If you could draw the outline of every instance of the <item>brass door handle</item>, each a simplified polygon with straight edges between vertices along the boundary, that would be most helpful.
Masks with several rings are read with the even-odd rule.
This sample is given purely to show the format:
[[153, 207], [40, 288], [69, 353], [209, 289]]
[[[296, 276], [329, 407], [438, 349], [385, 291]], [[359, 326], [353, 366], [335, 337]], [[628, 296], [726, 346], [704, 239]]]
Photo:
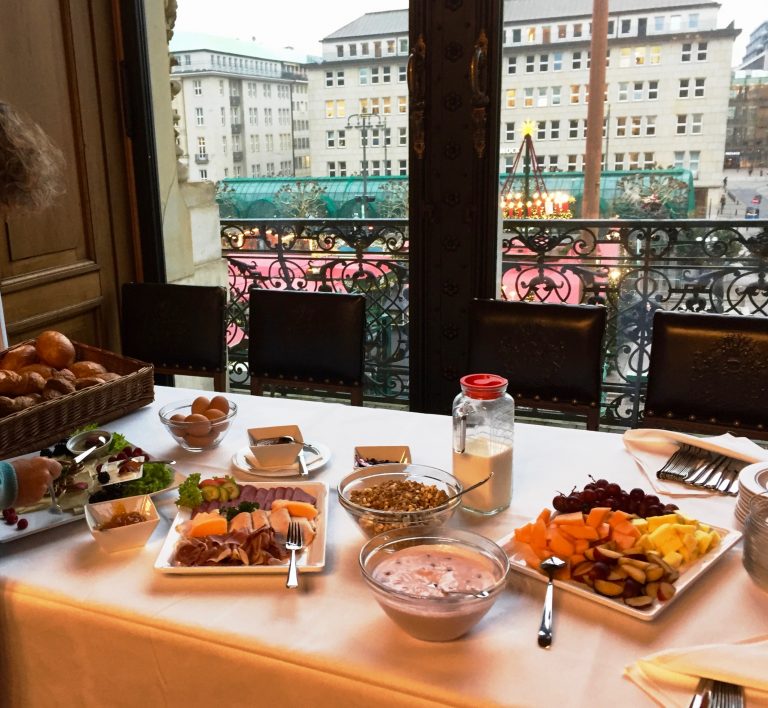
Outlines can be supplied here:
[[485, 135], [487, 116], [487, 107], [489, 103], [488, 88], [488, 73], [487, 69], [488, 55], [488, 40], [485, 31], [481, 29], [476, 42], [470, 63], [470, 69], [469, 73], [472, 105], [473, 139], [474, 149], [479, 159], [485, 155], [486, 140]]
[[489, 99], [487, 92], [488, 82], [487, 62], [488, 44], [486, 33], [482, 29], [476, 43], [474, 49], [470, 63], [470, 84], [472, 95], [473, 105], [488, 105]]

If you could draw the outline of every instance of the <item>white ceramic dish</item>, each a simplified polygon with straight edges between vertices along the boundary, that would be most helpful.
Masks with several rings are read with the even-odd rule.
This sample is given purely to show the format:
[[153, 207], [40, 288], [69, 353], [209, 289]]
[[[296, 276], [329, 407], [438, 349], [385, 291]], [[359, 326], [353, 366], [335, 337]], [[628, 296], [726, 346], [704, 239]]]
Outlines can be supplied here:
[[[256, 465], [249, 446], [244, 446], [233, 455], [232, 463], [236, 468], [245, 473], [257, 477], [271, 478], [294, 477], [299, 477], [298, 463], [287, 467], [261, 467]], [[318, 451], [319, 455], [308, 450], [304, 453], [308, 471], [312, 473], [320, 469], [330, 460], [332, 454], [329, 446], [319, 443], [309, 443]]]
[[[555, 580], [555, 585], [559, 588], [616, 611], [646, 621], [653, 620], [673, 604], [689, 587], [712, 567], [732, 546], [738, 542], [742, 535], [740, 531], [714, 526], [710, 526], [721, 535], [721, 541], [717, 548], [700, 558], [682, 572], [679, 578], [675, 583], [676, 593], [671, 599], [665, 602], [656, 602], [649, 609], [639, 609], [628, 606], [620, 599], [615, 599], [598, 594], [586, 585], [572, 581]], [[547, 582], [546, 576], [527, 565], [519, 553], [515, 551], [514, 532], [496, 542], [508, 551], [511, 570], [535, 579], [543, 583]]]
[[[151, 536], [159, 521], [159, 516], [156, 508], [149, 495], [142, 495], [91, 504], [86, 504], [84, 512], [88, 526], [94, 539], [105, 552], [110, 553], [124, 551], [144, 546]], [[133, 524], [101, 530], [100, 526], [109, 521], [116, 513], [139, 512], [146, 520]]]
[[[276, 574], [287, 574], [288, 562], [278, 565], [254, 566], [210, 566], [184, 567], [172, 565], [172, 560], [180, 535], [177, 530], [177, 526], [190, 518], [190, 510], [181, 509], [172, 523], [154, 566], [158, 572], [170, 574], [216, 575], [241, 574], [245, 575]], [[309, 548], [297, 555], [297, 566], [300, 572], [319, 572], [324, 569], [326, 558], [328, 506], [328, 485], [322, 482], [299, 482], [287, 484], [276, 482], [238, 482], [264, 488], [290, 486], [299, 488], [316, 497], [316, 503], [319, 513], [316, 519], [317, 535]]]
[[[61, 514], [52, 513], [47, 504], [46, 507], [23, 513], [20, 517], [28, 521], [27, 529], [19, 530], [14, 526], [10, 526], [0, 521], [0, 543], [12, 542], [36, 533], [71, 523], [84, 518], [84, 510], [75, 513], [66, 511]], [[174, 469], [174, 477], [171, 483], [166, 487], [150, 494], [151, 497], [179, 487], [186, 477]]]

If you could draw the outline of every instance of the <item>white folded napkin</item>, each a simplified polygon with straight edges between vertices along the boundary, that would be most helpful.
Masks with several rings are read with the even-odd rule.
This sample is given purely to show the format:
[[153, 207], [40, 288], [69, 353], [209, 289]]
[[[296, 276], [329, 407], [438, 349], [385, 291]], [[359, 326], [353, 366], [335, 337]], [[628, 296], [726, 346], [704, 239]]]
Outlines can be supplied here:
[[704, 677], [740, 685], [745, 688], [746, 706], [768, 708], [768, 634], [733, 644], [713, 644], [663, 651], [645, 657], [625, 668], [625, 675], [665, 708], [687, 707], [697, 687], [700, 678]]
[[761, 461], [768, 461], [768, 451], [747, 438], [734, 436], [729, 433], [714, 437], [701, 438], [683, 433], [658, 429], [636, 429], [624, 431], [623, 440], [626, 448], [641, 468], [655, 491], [671, 496], [705, 496], [715, 493], [711, 490], [684, 486], [674, 482], [658, 479], [655, 475], [681, 444], [688, 444], [717, 454], [721, 454], [750, 463]]

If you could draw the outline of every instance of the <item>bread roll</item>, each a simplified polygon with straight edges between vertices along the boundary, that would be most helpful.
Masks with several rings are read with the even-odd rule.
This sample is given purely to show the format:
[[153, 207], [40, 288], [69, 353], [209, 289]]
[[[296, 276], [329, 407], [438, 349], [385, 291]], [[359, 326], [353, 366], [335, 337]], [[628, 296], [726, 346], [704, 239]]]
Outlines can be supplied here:
[[46, 364], [38, 363], [30, 364], [18, 369], [18, 373], [22, 374], [27, 373], [36, 373], [40, 375], [45, 379], [50, 378], [56, 370], [52, 367]]
[[50, 388], [46, 386], [41, 395], [42, 401], [48, 401], [56, 399], [66, 395], [66, 393]]
[[0, 363], [0, 369], [17, 371], [23, 367], [37, 362], [37, 351], [34, 345], [30, 344], [24, 344], [13, 348], [4, 354]]
[[76, 379], [75, 384], [76, 389], [78, 390], [101, 384], [105, 382], [101, 378], [94, 376], [89, 377], [83, 377]]
[[44, 392], [50, 390], [58, 391], [63, 394], [71, 393], [76, 390], [75, 381], [64, 376], [57, 372], [57, 373], [47, 380], [45, 385]]
[[21, 374], [20, 375], [22, 380], [16, 392], [17, 395], [28, 395], [34, 393], [41, 393], [46, 384], [46, 379], [36, 372], [26, 372]]
[[17, 395], [17, 391], [21, 385], [22, 381], [22, 376], [15, 371], [5, 370], [0, 370], [0, 395], [9, 395], [13, 396]]
[[120, 378], [120, 374], [113, 372], [107, 372], [98, 376], [102, 381], [107, 382], [116, 380]]
[[48, 330], [41, 333], [37, 338], [35, 344], [38, 356], [42, 362], [50, 365], [56, 368], [62, 368], [70, 366], [75, 360], [75, 348], [72, 342], [63, 333], [51, 330]]
[[106, 372], [106, 368], [99, 363], [87, 360], [83, 360], [70, 364], [69, 369], [77, 379], [95, 376], [98, 376]]

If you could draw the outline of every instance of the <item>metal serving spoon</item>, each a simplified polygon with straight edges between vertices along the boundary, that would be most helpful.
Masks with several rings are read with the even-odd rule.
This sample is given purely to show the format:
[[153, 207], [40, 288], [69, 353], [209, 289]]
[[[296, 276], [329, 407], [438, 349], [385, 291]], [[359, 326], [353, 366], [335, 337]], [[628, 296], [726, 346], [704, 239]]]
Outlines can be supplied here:
[[464, 489], [449, 497], [436, 508], [438, 508], [446, 505], [453, 500], [479, 487], [489, 481], [493, 476], [493, 471], [488, 476], [482, 480]]
[[545, 602], [538, 634], [538, 643], [541, 648], [550, 648], [552, 641], [553, 597], [554, 587], [553, 580], [555, 572], [567, 564], [555, 555], [541, 562], [540, 567], [548, 576], [548, 581], [545, 596]]

